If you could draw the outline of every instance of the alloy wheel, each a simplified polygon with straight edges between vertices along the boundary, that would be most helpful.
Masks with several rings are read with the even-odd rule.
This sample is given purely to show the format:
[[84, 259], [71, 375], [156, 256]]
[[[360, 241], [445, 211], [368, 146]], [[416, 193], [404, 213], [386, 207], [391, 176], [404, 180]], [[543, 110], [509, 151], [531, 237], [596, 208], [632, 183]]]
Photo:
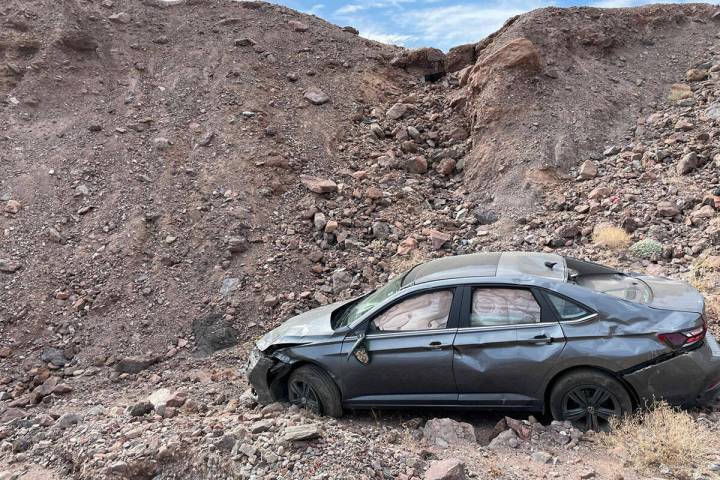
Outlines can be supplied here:
[[313, 387], [309, 383], [298, 380], [295, 380], [289, 383], [289, 395], [288, 395], [290, 403], [309, 410], [319, 415], [322, 414], [321, 404], [318, 396]]
[[622, 411], [618, 400], [613, 394], [604, 388], [596, 385], [577, 386], [564, 396], [562, 403], [562, 416], [564, 420], [571, 421], [573, 425], [582, 430], [608, 431], [610, 427], [610, 419], [621, 415]]

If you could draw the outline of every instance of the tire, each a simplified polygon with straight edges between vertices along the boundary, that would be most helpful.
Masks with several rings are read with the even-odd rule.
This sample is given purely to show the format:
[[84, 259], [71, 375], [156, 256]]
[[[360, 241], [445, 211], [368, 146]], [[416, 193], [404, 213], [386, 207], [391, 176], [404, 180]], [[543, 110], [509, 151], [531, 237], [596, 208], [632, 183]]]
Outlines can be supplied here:
[[633, 409], [632, 399], [624, 386], [617, 380], [611, 376], [600, 371], [588, 369], [584, 369], [571, 372], [561, 377], [552, 388], [549, 399], [550, 409], [553, 419], [563, 421], [568, 420], [572, 422], [574, 426], [582, 430], [608, 431], [611, 427], [609, 420], [613, 417], [620, 417], [630, 414]]
[[313, 365], [304, 365], [293, 371], [288, 378], [288, 398], [291, 403], [310, 410], [319, 415], [324, 415], [334, 417], [341, 417], [343, 413], [341, 395], [337, 386], [327, 373]]

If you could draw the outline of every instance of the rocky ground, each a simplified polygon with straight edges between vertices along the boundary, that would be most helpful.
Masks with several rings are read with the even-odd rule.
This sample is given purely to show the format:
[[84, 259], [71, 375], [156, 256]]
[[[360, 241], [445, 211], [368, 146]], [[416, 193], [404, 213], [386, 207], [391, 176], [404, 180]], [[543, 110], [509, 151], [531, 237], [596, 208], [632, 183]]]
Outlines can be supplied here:
[[[708, 5], [658, 6], [627, 10], [547, 9], [516, 18], [487, 40], [443, 54], [430, 49], [411, 52], [362, 39], [355, 32], [270, 4], [190, 1], [173, 6], [137, 1], [65, 2], [61, 10], [48, 0], [0, 5], [0, 231], [0, 478], [506, 478], [647, 478], [617, 451], [612, 452], [596, 437], [544, 419], [520, 421], [491, 415], [458, 414], [446, 420], [447, 412], [357, 412], [339, 420], [322, 419], [283, 405], [256, 406], [239, 370], [254, 339], [295, 313], [366, 291], [423, 258], [492, 250], [545, 250], [692, 281], [708, 298], [710, 326], [716, 333], [720, 289], [720, 174], [720, 68], [716, 9]], [[690, 466], [656, 465], [650, 474], [664, 478], [713, 478], [719, 459], [712, 456]], [[718, 430], [717, 413], [695, 411], [699, 428]]]

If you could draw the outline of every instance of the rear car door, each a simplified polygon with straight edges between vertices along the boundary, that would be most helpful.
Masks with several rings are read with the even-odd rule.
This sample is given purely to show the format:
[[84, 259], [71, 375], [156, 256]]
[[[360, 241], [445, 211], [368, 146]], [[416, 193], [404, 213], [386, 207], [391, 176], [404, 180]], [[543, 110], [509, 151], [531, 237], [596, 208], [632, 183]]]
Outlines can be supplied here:
[[458, 331], [454, 344], [454, 373], [459, 395], [458, 403], [466, 405], [520, 408], [537, 408], [542, 406], [545, 381], [565, 345], [563, 332], [550, 307], [540, 293], [531, 288], [500, 285], [481, 285], [464, 286], [462, 306]]
[[356, 336], [350, 336], [343, 342], [342, 353], [347, 359], [341, 378], [344, 402], [347, 406], [442, 405], [456, 403], [457, 392], [452, 369], [453, 356], [452, 347], [457, 328], [457, 321], [461, 306], [461, 299], [453, 286], [410, 293], [392, 302], [368, 319], [369, 327], [367, 331], [366, 344], [370, 360], [368, 364], [361, 364], [350, 352], [356, 340]]

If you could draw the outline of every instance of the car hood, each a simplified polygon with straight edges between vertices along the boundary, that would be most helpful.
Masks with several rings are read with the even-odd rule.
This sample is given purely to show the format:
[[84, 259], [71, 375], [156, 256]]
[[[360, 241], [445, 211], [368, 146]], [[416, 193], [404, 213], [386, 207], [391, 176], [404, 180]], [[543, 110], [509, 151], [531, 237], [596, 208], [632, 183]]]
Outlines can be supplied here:
[[331, 316], [333, 311], [352, 300], [347, 300], [313, 309], [291, 318], [276, 328], [267, 333], [256, 342], [257, 347], [262, 351], [273, 345], [282, 344], [294, 344], [309, 343], [327, 338], [333, 336], [335, 332], [331, 326]]
[[659, 309], [690, 312], [703, 314], [704, 306], [704, 299], [697, 289], [693, 287], [688, 283], [683, 281], [651, 276], [637, 276], [637, 278], [648, 285], [652, 292], [652, 300], [649, 304], [650, 307]]

